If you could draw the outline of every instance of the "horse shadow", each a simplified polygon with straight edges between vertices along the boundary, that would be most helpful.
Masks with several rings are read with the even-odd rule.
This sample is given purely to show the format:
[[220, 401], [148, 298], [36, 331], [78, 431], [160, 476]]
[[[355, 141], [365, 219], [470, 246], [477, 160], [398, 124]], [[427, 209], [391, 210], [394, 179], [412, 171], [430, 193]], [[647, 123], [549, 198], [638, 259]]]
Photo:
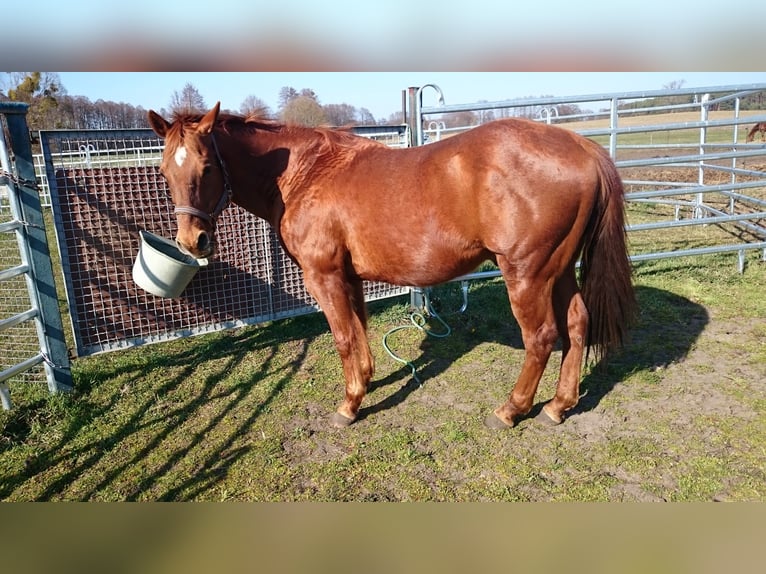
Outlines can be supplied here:
[[[639, 311], [637, 319], [629, 332], [629, 338], [624, 347], [614, 352], [589, 368], [581, 380], [580, 389], [581, 399], [569, 414], [577, 414], [594, 410], [616, 385], [635, 372], [660, 370], [685, 358], [709, 321], [709, 314], [704, 307], [670, 291], [646, 286], [637, 286], [635, 290]], [[409, 367], [403, 367], [370, 384], [369, 391], [381, 390], [394, 384], [401, 387], [376, 403], [361, 407], [358, 420], [362, 420], [371, 415], [399, 406], [415, 391], [443, 373], [459, 358], [473, 351], [482, 343], [495, 343], [519, 350], [524, 350], [520, 327], [512, 317], [505, 287], [499, 282], [485, 282], [472, 285], [467, 309], [464, 313], [451, 315], [448, 319], [452, 330], [449, 353], [435, 351], [439, 343], [425, 336], [419, 346], [420, 355], [412, 361], [420, 381], [415, 380], [411, 375]], [[520, 420], [537, 417], [547, 399], [537, 400], [531, 411]], [[557, 359], [552, 356], [546, 369], [559, 369]], [[517, 374], [520, 366], [508, 363], [509, 374]], [[509, 376], [508, 380], [515, 383], [515, 378]]]

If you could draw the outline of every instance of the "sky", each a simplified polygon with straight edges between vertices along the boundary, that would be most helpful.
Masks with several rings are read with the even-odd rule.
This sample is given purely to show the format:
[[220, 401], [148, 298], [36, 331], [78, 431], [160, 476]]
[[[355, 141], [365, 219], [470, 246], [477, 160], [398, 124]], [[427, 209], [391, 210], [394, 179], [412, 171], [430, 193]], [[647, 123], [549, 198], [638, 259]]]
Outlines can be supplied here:
[[[766, 83], [766, 72], [58, 72], [63, 85], [69, 95], [85, 96], [92, 101], [102, 100], [128, 103], [157, 111], [169, 108], [173, 92], [181, 91], [187, 82], [193, 84], [210, 107], [220, 100], [222, 108], [237, 111], [247, 96], [252, 95], [261, 98], [276, 112], [280, 88], [289, 86], [299, 90], [306, 88], [314, 90], [321, 104], [350, 104], [358, 109], [367, 108], [376, 119], [385, 119], [401, 109], [402, 91], [411, 86], [419, 87], [434, 84], [440, 88], [447, 104], [461, 104], [540, 96], [566, 96], [658, 90], [673, 82], [682, 82], [686, 88]], [[424, 87], [422, 94], [424, 107], [437, 105], [438, 92]]]

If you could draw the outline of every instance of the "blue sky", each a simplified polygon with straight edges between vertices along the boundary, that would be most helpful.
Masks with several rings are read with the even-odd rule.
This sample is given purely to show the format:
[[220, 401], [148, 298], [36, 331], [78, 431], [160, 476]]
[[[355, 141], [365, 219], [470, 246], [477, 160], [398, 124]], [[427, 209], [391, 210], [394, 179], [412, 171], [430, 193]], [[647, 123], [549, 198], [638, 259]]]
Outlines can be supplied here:
[[[684, 87], [701, 87], [758, 83], [766, 83], [766, 72], [169, 72], [58, 72], [62, 82], [70, 95], [86, 96], [93, 101], [100, 99], [128, 103], [157, 111], [168, 107], [173, 91], [180, 91], [187, 82], [192, 83], [200, 92], [209, 106], [220, 100], [224, 108], [236, 110], [248, 95], [258, 96], [276, 111], [280, 89], [285, 86], [314, 89], [322, 104], [347, 103], [358, 108], [367, 108], [378, 119], [387, 119], [389, 115], [401, 109], [401, 92], [408, 87], [435, 83], [442, 89], [447, 103], [458, 104], [546, 95], [563, 96], [660, 89], [672, 82], [683, 81]], [[430, 89], [423, 92], [424, 105], [436, 105], [436, 92]]]

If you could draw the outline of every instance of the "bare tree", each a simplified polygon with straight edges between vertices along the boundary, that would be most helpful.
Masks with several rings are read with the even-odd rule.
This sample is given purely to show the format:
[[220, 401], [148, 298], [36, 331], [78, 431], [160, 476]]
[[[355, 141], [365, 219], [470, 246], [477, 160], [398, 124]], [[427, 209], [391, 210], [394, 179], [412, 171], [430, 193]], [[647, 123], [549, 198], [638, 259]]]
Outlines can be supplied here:
[[405, 123], [405, 119], [404, 115], [402, 111], [397, 111], [389, 115], [388, 119], [385, 123], [388, 125], [396, 125]]
[[682, 80], [675, 80], [668, 83], [663, 86], [663, 89], [668, 90], [675, 90], [680, 89], [684, 86], [685, 80], [681, 79]]
[[375, 118], [371, 112], [366, 108], [363, 107], [359, 109], [357, 117], [360, 124], [365, 125], [374, 125], [377, 123]]
[[239, 110], [242, 115], [247, 116], [266, 118], [271, 117], [271, 110], [264, 100], [253, 95], [248, 95], [240, 106]]
[[287, 86], [280, 88], [279, 97], [279, 107], [282, 111], [294, 98], [298, 97], [299, 94], [293, 87]]
[[357, 112], [355, 106], [344, 103], [342, 104], [328, 104], [322, 107], [325, 113], [326, 117], [328, 123], [335, 126], [344, 126], [356, 123]]
[[170, 103], [170, 111], [173, 113], [204, 113], [207, 109], [204, 99], [196, 87], [190, 83], [186, 83], [181, 92], [174, 91]]
[[283, 108], [281, 113], [283, 121], [289, 124], [304, 125], [302, 126], [315, 127], [327, 124], [327, 118], [325, 112], [320, 104], [314, 99], [308, 96], [299, 96], [294, 98]]

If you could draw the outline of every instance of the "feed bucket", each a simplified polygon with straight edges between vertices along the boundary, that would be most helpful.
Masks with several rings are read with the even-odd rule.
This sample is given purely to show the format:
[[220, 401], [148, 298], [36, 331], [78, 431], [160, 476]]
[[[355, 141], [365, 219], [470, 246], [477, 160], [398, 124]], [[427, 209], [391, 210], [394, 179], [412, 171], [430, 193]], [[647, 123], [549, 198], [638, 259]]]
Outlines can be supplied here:
[[133, 279], [135, 283], [145, 290], [155, 295], [170, 298], [178, 297], [196, 274], [200, 268], [207, 265], [207, 259], [197, 259], [192, 256], [181, 251], [175, 242], [141, 229], [140, 234], [140, 247], [133, 266]]

